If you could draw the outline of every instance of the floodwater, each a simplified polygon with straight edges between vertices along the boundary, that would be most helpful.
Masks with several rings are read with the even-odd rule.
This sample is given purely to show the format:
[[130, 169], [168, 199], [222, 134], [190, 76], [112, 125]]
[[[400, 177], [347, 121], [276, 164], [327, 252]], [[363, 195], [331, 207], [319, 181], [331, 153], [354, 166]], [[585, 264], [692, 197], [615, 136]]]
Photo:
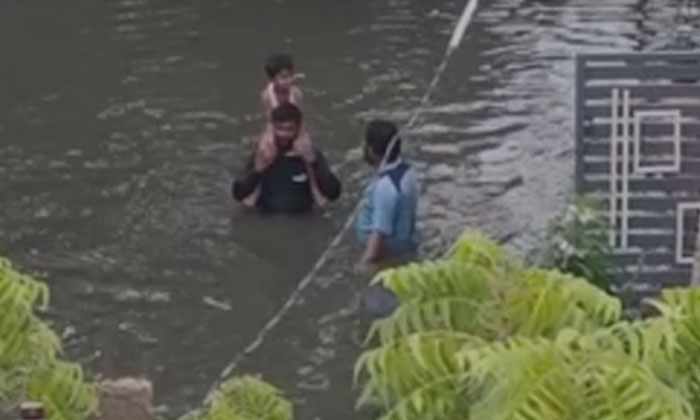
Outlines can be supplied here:
[[[84, 363], [92, 374], [106, 376], [143, 375], [155, 381], [157, 402], [170, 418], [197, 406], [221, 373], [284, 302], [342, 226], [354, 206], [367, 172], [360, 161], [357, 146], [365, 119], [380, 115], [405, 122], [431, 78], [464, 3], [452, 0], [299, 0], [92, 0], [50, 1], [3, 0], [0, 4], [0, 253], [51, 284], [53, 303], [51, 317], [63, 333], [69, 356]], [[698, 46], [698, 24], [691, 20], [689, 30], [676, 24], [676, 10], [671, 0], [485, 0], [423, 117], [406, 139], [409, 156], [421, 170], [421, 231], [425, 254], [437, 254], [466, 226], [476, 227], [522, 250], [563, 206], [573, 187], [572, 54], [579, 52], [654, 50]], [[362, 334], [357, 308], [364, 281], [350, 273], [356, 254], [347, 237], [289, 312], [255, 352], [244, 358], [234, 374], [259, 372], [286, 391], [296, 404], [299, 418], [354, 419], [350, 372]], [[261, 217], [238, 211], [229, 198], [229, 183], [250, 150], [250, 142], [262, 124], [257, 95], [264, 81], [261, 64], [268, 53], [291, 49], [303, 74], [309, 121], [316, 139], [344, 181], [344, 197], [323, 215], [296, 219]]]

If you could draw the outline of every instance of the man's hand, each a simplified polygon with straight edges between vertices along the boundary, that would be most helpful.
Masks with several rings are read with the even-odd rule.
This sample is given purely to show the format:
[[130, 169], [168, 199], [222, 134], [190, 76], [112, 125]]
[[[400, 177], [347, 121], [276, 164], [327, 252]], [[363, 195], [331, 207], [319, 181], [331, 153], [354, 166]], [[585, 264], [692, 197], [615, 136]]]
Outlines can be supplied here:
[[303, 158], [305, 162], [309, 163], [313, 163], [316, 159], [316, 153], [313, 145], [309, 136], [307, 132], [302, 132], [299, 138], [295, 141], [294, 146], [295, 151]]
[[276, 156], [276, 148], [264, 147], [260, 147], [256, 153], [254, 164], [254, 170], [257, 172], [262, 172], [275, 160]]

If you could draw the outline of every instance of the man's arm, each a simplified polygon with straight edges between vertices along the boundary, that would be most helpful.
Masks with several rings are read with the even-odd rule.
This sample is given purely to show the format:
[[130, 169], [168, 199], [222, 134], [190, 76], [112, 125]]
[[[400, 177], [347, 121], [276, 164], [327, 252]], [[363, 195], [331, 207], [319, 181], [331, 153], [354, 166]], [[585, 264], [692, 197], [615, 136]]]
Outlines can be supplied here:
[[360, 262], [361, 265], [366, 266], [375, 263], [382, 258], [387, 256], [386, 243], [386, 238], [392, 235], [394, 230], [394, 223], [398, 199], [398, 192], [391, 185], [387, 184], [386, 180], [381, 180], [375, 188], [372, 195], [372, 199], [374, 204], [373, 208], [371, 233], [364, 252]]
[[262, 171], [257, 170], [255, 166], [256, 155], [253, 153], [248, 160], [244, 170], [242, 172], [234, 181], [232, 189], [232, 194], [235, 200], [242, 202], [244, 200], [254, 192], [258, 186], [262, 178]]
[[332, 173], [325, 158], [321, 152], [316, 150], [315, 153], [315, 158], [310, 164], [314, 178], [315, 178], [319, 191], [330, 201], [335, 201], [341, 196], [341, 184], [336, 175]]
[[362, 268], [365, 269], [369, 268], [370, 266], [378, 261], [383, 253], [384, 241], [383, 235], [377, 231], [373, 231], [368, 239], [367, 244], [359, 263]]

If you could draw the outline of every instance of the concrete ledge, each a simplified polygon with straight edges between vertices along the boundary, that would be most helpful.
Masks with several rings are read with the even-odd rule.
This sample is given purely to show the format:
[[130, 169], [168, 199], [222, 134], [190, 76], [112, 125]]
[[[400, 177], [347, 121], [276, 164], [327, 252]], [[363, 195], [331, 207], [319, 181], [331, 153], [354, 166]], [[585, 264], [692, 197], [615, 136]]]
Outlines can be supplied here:
[[124, 378], [115, 380], [105, 380], [99, 384], [99, 389], [100, 401], [96, 420], [154, 420], [153, 409], [153, 388], [151, 383], [145, 379], [135, 378]]

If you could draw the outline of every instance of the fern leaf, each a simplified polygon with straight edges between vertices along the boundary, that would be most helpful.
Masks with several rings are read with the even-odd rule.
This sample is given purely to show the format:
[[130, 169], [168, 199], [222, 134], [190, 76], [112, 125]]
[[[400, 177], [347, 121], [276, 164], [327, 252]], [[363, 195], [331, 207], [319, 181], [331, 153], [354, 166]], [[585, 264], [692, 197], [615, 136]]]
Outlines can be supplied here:
[[94, 386], [86, 381], [79, 366], [58, 360], [57, 356], [60, 351], [60, 341], [57, 335], [35, 314], [36, 310], [46, 308], [49, 296], [47, 285], [15, 271], [7, 260], [0, 258], [0, 311], [3, 315], [0, 319], [0, 377], [9, 382], [5, 388], [1, 385], [3, 397], [2, 404], [10, 407], [20, 400], [28, 397], [42, 402], [45, 406], [49, 420], [82, 420], [92, 413], [96, 407], [97, 398]]
[[286, 400], [278, 389], [256, 377], [246, 376], [233, 378], [225, 382], [213, 393], [207, 399], [207, 403], [202, 413], [185, 417], [185, 418], [195, 420], [292, 420], [293, 414], [291, 403]]
[[450, 258], [461, 262], [478, 266], [490, 270], [514, 268], [518, 266], [513, 258], [509, 255], [496, 243], [484, 235], [475, 231], [468, 230], [462, 234], [448, 254]]
[[413, 334], [385, 344], [379, 348], [365, 352], [358, 361], [355, 367], [356, 382], [361, 374], [366, 378], [364, 393], [359, 405], [378, 400], [385, 406], [392, 406], [405, 397], [426, 383], [442, 379], [462, 376], [467, 370], [466, 360], [461, 359], [460, 349], [467, 345], [476, 348], [483, 344], [482, 340], [470, 334], [448, 331], [433, 331], [429, 332]]

